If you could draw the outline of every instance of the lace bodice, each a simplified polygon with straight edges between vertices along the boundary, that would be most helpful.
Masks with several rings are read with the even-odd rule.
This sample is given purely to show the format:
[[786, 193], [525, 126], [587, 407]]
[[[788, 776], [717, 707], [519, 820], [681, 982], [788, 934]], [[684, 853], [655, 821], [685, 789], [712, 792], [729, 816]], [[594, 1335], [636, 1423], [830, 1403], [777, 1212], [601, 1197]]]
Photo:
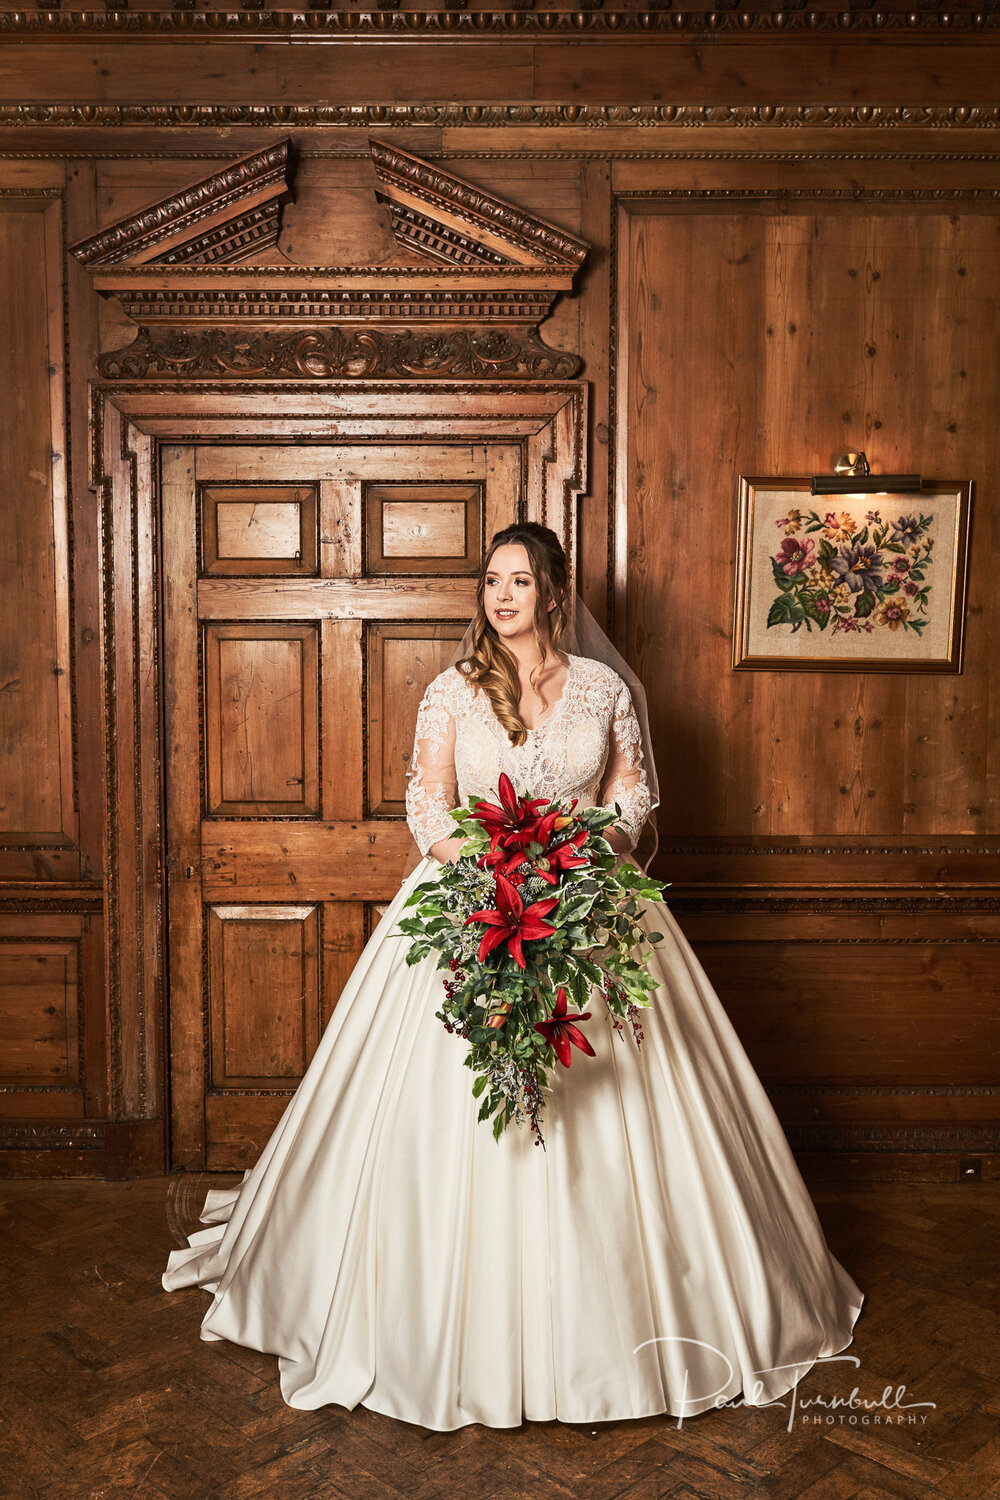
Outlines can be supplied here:
[[512, 744], [485, 692], [476, 689], [454, 665], [431, 680], [419, 705], [413, 752], [407, 772], [406, 811], [409, 826], [422, 856], [427, 854], [433, 844], [457, 831], [447, 812], [475, 795], [496, 802], [499, 775], [505, 771], [519, 794], [565, 801], [577, 798], [579, 806], [609, 806], [617, 801], [623, 811], [620, 825], [634, 848], [652, 803], [643, 760], [640, 729], [627, 685], [610, 666], [591, 658], [569, 654], [569, 668], [561, 696], [521, 747]]

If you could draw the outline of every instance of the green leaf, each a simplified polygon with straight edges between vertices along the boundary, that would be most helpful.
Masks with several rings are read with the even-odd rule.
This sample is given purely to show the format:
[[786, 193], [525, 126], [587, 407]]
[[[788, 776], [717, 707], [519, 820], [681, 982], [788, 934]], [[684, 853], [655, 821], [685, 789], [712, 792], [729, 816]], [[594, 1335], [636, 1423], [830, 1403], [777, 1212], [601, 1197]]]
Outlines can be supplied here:
[[821, 630], [825, 629], [829, 620], [829, 612], [825, 613], [821, 612], [817, 609], [814, 601], [810, 599], [802, 605], [807, 619], [815, 622]]
[[478, 1098], [482, 1094], [488, 1083], [488, 1078], [486, 1074], [482, 1074], [475, 1080], [472, 1091], [474, 1097]]
[[566, 925], [573, 923], [579, 918], [583, 917], [591, 910], [595, 899], [594, 895], [583, 893], [568, 899], [564, 897], [555, 913], [559, 920]]
[[768, 628], [776, 624], [795, 623], [804, 618], [802, 607], [797, 598], [790, 594], [783, 594], [774, 601], [770, 609], [766, 623]]
[[771, 558], [774, 581], [778, 588], [785, 593], [793, 589], [794, 585], [793, 579], [783, 572], [782, 568], [773, 557]]
[[875, 598], [874, 594], [868, 591], [863, 591], [859, 596], [855, 603], [855, 616], [861, 618], [865, 618], [870, 615], [875, 605]]

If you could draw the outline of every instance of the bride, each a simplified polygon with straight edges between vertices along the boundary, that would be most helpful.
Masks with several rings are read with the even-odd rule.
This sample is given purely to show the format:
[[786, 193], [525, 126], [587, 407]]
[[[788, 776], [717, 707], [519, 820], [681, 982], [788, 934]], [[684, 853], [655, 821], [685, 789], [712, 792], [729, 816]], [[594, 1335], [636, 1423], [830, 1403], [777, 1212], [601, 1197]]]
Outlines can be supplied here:
[[655, 777], [641, 688], [607, 664], [615, 650], [594, 624], [587, 655], [565, 649], [580, 642], [568, 614], [566, 560], [553, 531], [524, 522], [494, 535], [478, 585], [477, 611], [455, 662], [431, 681], [420, 704], [406, 795], [407, 819], [420, 853], [361, 954], [305, 1075], [258, 1160], [237, 1189], [208, 1191], [200, 1229], [171, 1254], [161, 1283], [169, 1291], [196, 1285], [213, 1295], [199, 1335], [277, 1354], [281, 1396], [292, 1408], [365, 1407], [431, 1429], [518, 1426], [522, 1419], [586, 1423], [668, 1414], [684, 1418], [728, 1401], [762, 1406], [787, 1394], [813, 1364], [850, 1344], [863, 1295], [828, 1250], [815, 1211], [774, 1112], [704, 971], [665, 903], [641, 901], [643, 927], [664, 934], [648, 961], [656, 983], [639, 1047], [596, 1005], [587, 1032], [596, 1056], [553, 1072], [541, 1151], [526, 1128], [509, 1127], [497, 1141], [478, 1113], [461, 1044], [435, 1016], [444, 995], [435, 955], [407, 966], [407, 938], [396, 926], [412, 889], [462, 850], [448, 811], [473, 794], [494, 800], [501, 771], [526, 795], [620, 807], [620, 821], [604, 833], [620, 857], [628, 860], [655, 803]]

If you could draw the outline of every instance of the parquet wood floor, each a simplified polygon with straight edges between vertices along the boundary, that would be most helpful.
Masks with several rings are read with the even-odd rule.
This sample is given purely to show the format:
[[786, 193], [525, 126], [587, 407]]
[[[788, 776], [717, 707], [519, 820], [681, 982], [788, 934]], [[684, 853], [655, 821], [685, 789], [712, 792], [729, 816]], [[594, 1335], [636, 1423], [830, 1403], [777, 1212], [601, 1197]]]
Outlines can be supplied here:
[[[668, 1417], [590, 1427], [527, 1423], [512, 1431], [471, 1427], [448, 1434], [428, 1432], [358, 1408], [300, 1412], [283, 1405], [274, 1357], [197, 1337], [209, 1296], [195, 1288], [168, 1295], [158, 1281], [170, 1248], [194, 1227], [207, 1186], [229, 1186], [239, 1178], [201, 1175], [124, 1183], [77, 1181], [0, 1183], [0, 1266], [3, 1276], [0, 1384], [0, 1495], [11, 1500], [101, 1500], [126, 1495], [151, 1500], [382, 1500], [405, 1494], [411, 1500], [706, 1500], [763, 1495], [783, 1500], [884, 1500], [939, 1495], [961, 1500], [1000, 1495], [1000, 1185], [884, 1185], [815, 1189], [816, 1202], [832, 1248], [868, 1295], [852, 1348], [862, 1363], [819, 1366], [803, 1381], [790, 1431], [788, 1408], [728, 1408], [679, 1423]], [[902, 1385], [906, 1402], [934, 1402], [907, 1413], [903, 1425], [861, 1421], [863, 1413], [804, 1407], [807, 1398], [846, 1399], [854, 1387], [870, 1401]]]

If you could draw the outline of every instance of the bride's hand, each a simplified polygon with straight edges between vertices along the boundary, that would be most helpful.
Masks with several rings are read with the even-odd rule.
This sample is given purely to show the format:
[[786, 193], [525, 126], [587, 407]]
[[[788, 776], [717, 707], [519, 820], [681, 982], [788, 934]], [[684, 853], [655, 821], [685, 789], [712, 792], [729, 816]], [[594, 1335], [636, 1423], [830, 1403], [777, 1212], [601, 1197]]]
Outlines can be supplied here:
[[429, 853], [443, 864], [449, 862], [453, 863], [457, 862], [466, 839], [464, 835], [458, 834], [441, 840], [430, 847]]

